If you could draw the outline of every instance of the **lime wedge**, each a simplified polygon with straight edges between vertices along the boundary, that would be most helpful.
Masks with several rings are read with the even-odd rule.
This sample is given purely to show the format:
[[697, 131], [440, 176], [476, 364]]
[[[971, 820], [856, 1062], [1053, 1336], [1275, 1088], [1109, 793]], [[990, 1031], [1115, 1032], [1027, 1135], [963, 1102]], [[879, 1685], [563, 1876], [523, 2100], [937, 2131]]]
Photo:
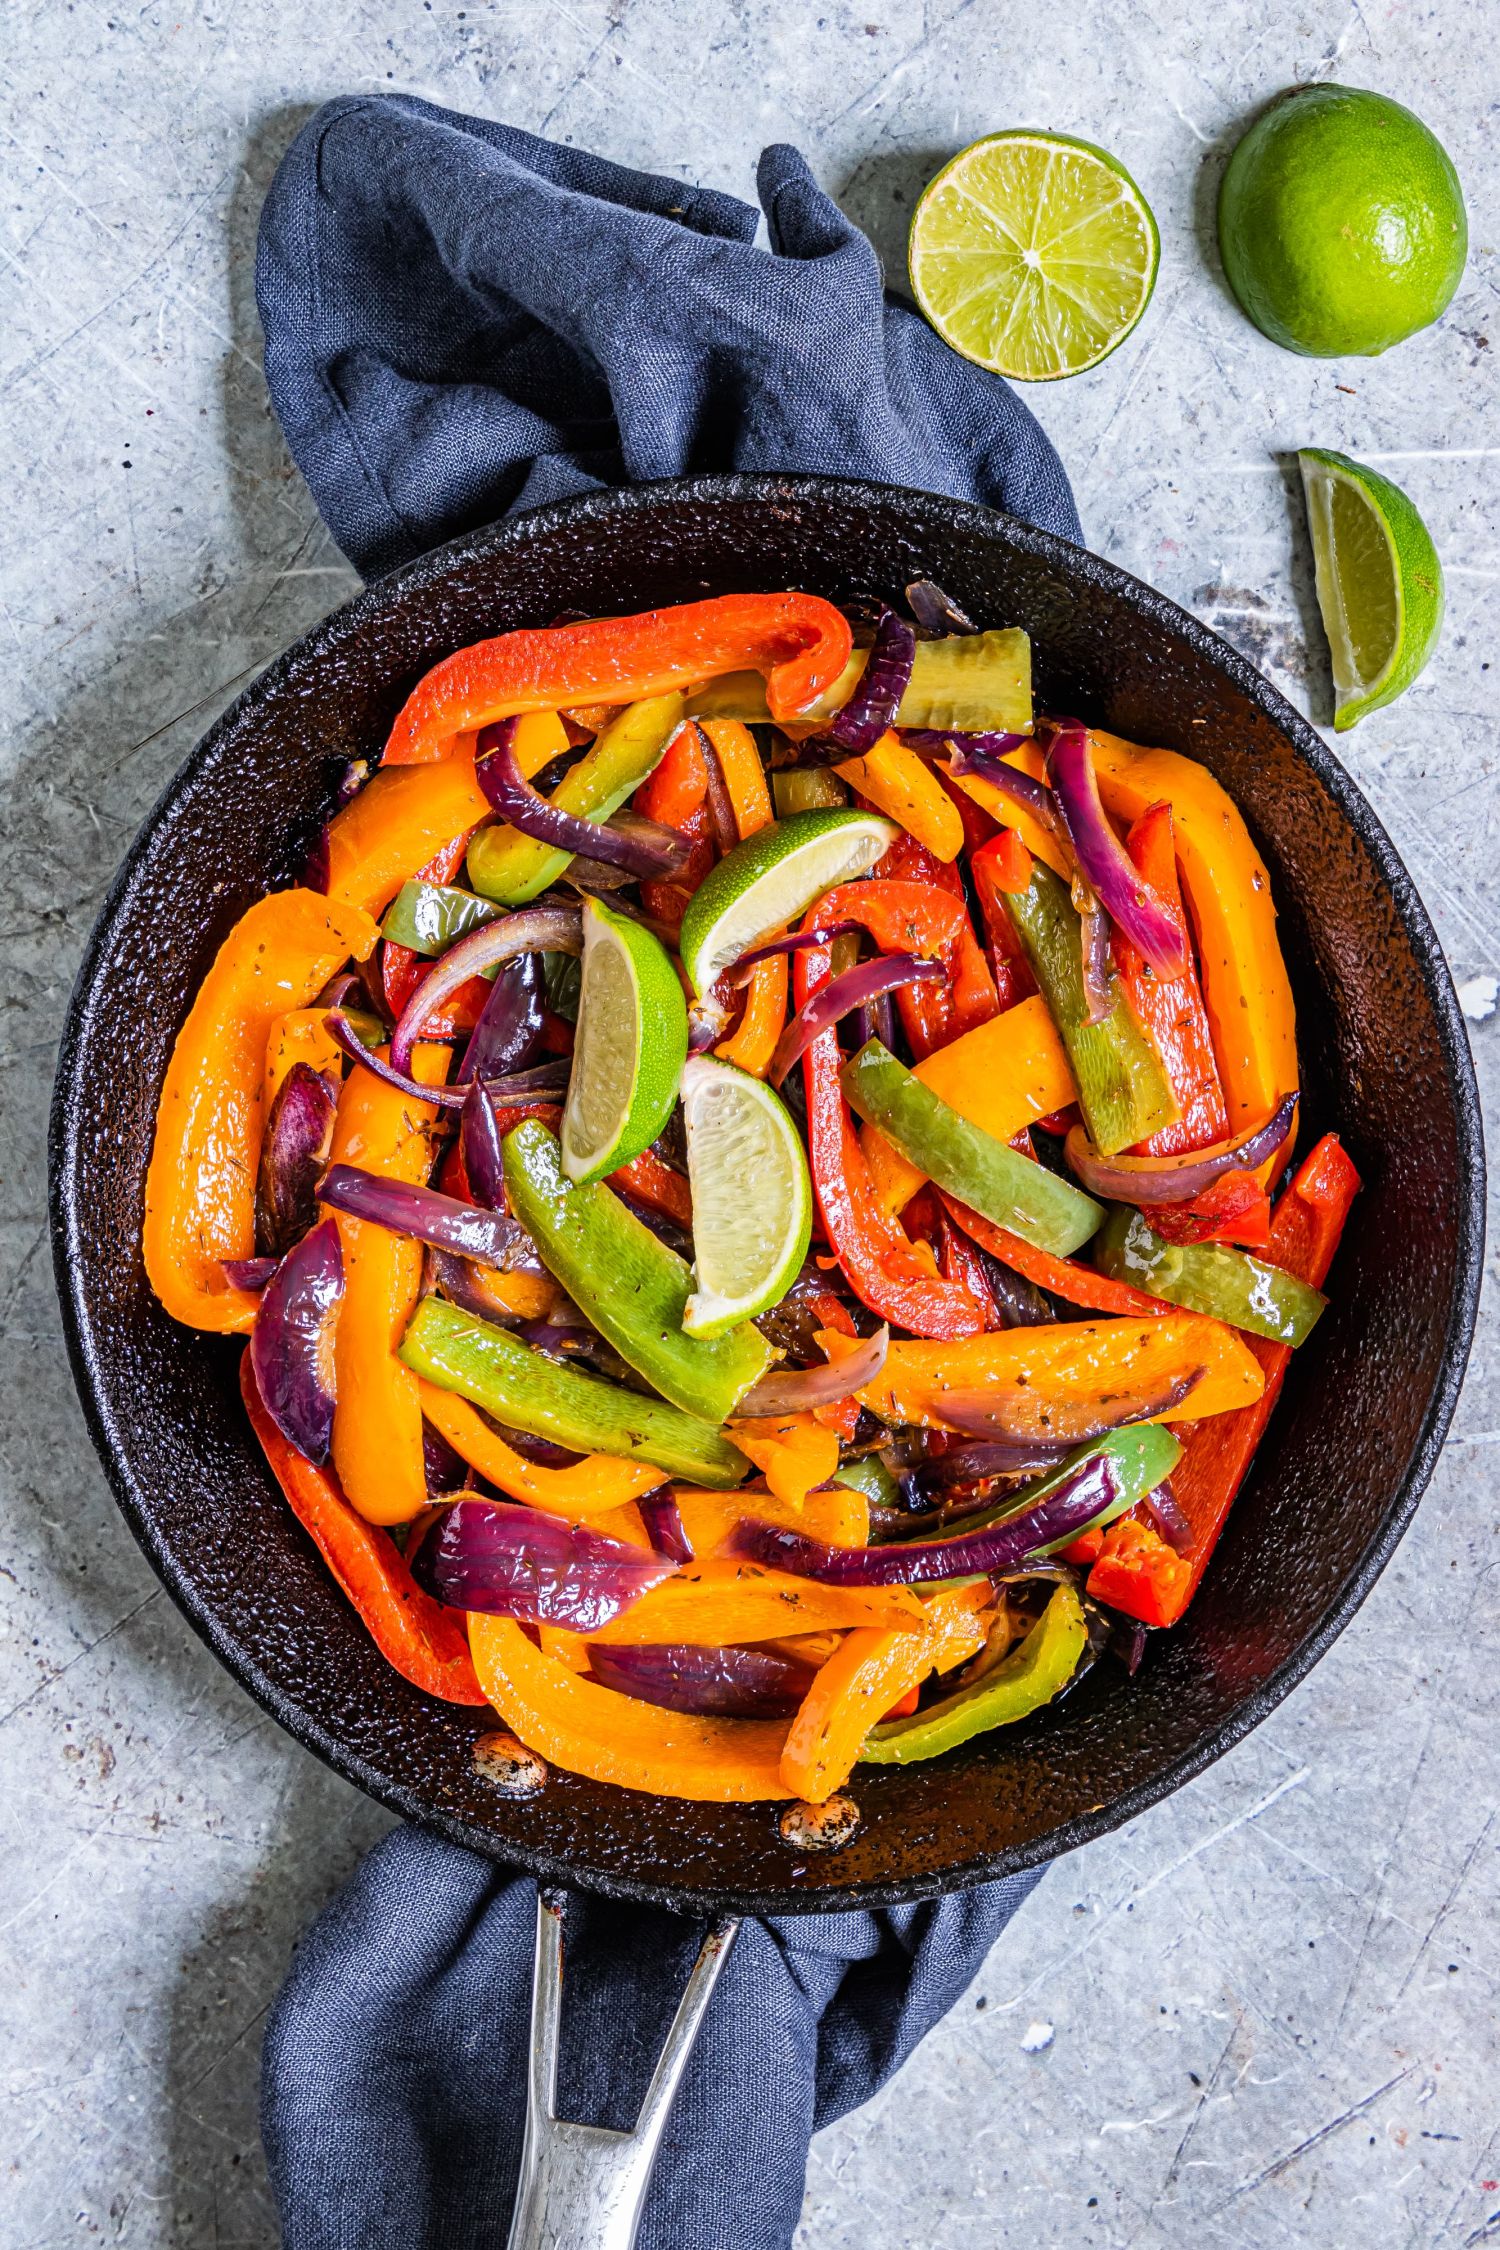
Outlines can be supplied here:
[[693, 1214], [696, 1289], [683, 1311], [683, 1331], [699, 1339], [715, 1338], [779, 1302], [794, 1281], [811, 1243], [812, 1195], [807, 1163], [796, 1127], [780, 1098], [759, 1079], [705, 1055], [689, 1059], [681, 1080]]
[[828, 888], [866, 873], [888, 850], [900, 831], [892, 821], [848, 807], [812, 810], [767, 825], [740, 844], [713, 868], [690, 900], [680, 930], [680, 955], [695, 992], [702, 997], [725, 967], [769, 935], [787, 926]]
[[661, 1133], [674, 1105], [688, 1044], [685, 1000], [671, 958], [650, 931], [590, 898], [583, 907], [583, 949], [575, 1051], [561, 1130], [562, 1170], [577, 1183], [600, 1179], [641, 1153]]
[[1050, 381], [1092, 367], [1113, 351], [1140, 319], [1152, 294], [1159, 260], [1159, 237], [1152, 211], [1124, 167], [1095, 145], [1059, 134], [1016, 129], [991, 136], [964, 148], [926, 188], [914, 212], [909, 241], [909, 270], [916, 302], [944, 340], [966, 358], [1019, 381]]
[[1331, 650], [1336, 730], [1347, 731], [1368, 713], [1395, 700], [1423, 670], [1439, 639], [1444, 607], [1443, 574], [1432, 539], [1411, 500], [1391, 481], [1343, 454], [1307, 448], [1299, 453], [1314, 558], [1317, 599]]

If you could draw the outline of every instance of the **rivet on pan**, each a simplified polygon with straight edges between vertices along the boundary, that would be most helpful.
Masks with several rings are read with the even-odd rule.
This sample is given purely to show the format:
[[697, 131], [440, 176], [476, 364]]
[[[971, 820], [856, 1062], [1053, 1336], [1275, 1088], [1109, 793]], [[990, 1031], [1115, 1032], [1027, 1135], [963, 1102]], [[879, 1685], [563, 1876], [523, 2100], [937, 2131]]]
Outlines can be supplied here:
[[840, 1849], [851, 1841], [861, 1825], [861, 1815], [855, 1800], [839, 1791], [820, 1804], [797, 1801], [786, 1807], [779, 1818], [779, 1832], [783, 1841], [794, 1850], [825, 1853]]
[[474, 1766], [479, 1775], [507, 1799], [524, 1799], [535, 1796], [545, 1788], [550, 1772], [545, 1761], [507, 1732], [497, 1730], [480, 1736], [474, 1742], [472, 1752]]

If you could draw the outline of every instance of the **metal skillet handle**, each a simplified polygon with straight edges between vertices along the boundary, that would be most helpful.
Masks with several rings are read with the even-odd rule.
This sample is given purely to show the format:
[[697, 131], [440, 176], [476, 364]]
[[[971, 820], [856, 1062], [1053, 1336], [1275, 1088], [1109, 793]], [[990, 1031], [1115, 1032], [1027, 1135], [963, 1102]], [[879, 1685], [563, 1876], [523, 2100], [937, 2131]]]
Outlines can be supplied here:
[[520, 2178], [507, 2250], [632, 2250], [649, 2181], [670, 2107], [720, 1974], [740, 1927], [738, 1919], [723, 1919], [711, 1927], [689, 1977], [633, 2131], [627, 2133], [558, 2120], [555, 2109], [562, 1994], [565, 1891], [539, 1890], [532, 2004], [527, 2119]]

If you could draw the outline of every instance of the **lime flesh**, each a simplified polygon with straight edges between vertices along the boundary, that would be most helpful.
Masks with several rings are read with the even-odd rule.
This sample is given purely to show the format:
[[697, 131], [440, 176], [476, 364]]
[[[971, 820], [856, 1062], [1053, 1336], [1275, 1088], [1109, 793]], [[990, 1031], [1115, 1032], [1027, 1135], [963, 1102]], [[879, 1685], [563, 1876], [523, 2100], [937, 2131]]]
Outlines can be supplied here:
[[584, 906], [584, 946], [575, 1050], [561, 1132], [563, 1171], [570, 1180], [582, 1182], [600, 1179], [641, 1153], [659, 1135], [672, 1111], [687, 1050], [686, 1005], [670, 957], [651, 932], [591, 899]]
[[1155, 286], [1160, 240], [1151, 210], [1123, 166], [1094, 144], [1043, 132], [1007, 131], [969, 145], [932, 181], [918, 203], [909, 237], [909, 270], [917, 303], [945, 341], [963, 356], [1014, 379], [1041, 382], [1080, 372], [1108, 356], [1139, 321]]
[[1431, 538], [1411, 500], [1388, 479], [1342, 454], [1311, 448], [1299, 453], [1313, 551], [1318, 602], [1329, 642], [1336, 699], [1335, 728], [1345, 732], [1370, 712], [1390, 703], [1410, 685], [1428, 662], [1440, 634], [1444, 602], [1442, 568]]
[[867, 872], [890, 847], [899, 832], [894, 822], [847, 807], [808, 811], [765, 826], [735, 848], [711, 870], [689, 902], [680, 930], [680, 955], [695, 992], [702, 997], [725, 967], [774, 932], [784, 928], [829, 888]]
[[710, 1057], [693, 1057], [683, 1070], [682, 1089], [693, 1212], [696, 1288], [685, 1309], [682, 1326], [688, 1335], [709, 1339], [769, 1309], [786, 1295], [806, 1256], [811, 1237], [812, 1196], [807, 1164], [795, 1125], [780, 1098], [760, 1080]]

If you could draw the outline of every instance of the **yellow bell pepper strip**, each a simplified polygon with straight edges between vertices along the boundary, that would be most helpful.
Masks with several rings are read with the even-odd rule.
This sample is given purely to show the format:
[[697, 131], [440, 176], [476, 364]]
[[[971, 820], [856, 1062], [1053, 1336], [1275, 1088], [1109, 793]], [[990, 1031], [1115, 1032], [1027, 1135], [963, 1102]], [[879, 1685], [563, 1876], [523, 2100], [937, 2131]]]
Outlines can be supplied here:
[[928, 764], [889, 729], [863, 757], [839, 762], [834, 769], [837, 776], [926, 847], [942, 863], [957, 861], [965, 842], [961, 813]]
[[1079, 1596], [1071, 1585], [1060, 1585], [1028, 1636], [993, 1669], [922, 1711], [875, 1728], [860, 1753], [860, 1763], [907, 1764], [940, 1755], [997, 1726], [1014, 1722], [1052, 1701], [1073, 1678], [1087, 1646], [1087, 1629]]
[[328, 1009], [323, 1007], [289, 1010], [273, 1020], [267, 1037], [264, 1084], [264, 1096], [267, 1115], [281, 1084], [297, 1061], [341, 1083], [347, 1059], [326, 1028]]
[[462, 1615], [441, 1605], [418, 1586], [389, 1534], [370, 1525], [351, 1508], [330, 1471], [314, 1466], [292, 1447], [269, 1415], [259, 1395], [248, 1349], [240, 1361], [240, 1386], [246, 1410], [269, 1465], [288, 1502], [387, 1661], [413, 1685], [448, 1702], [480, 1706], [487, 1700], [474, 1674]]
[[[600, 824], [605, 821], [653, 771], [682, 722], [682, 696], [670, 694], [633, 704], [619, 714], [558, 784], [549, 801], [564, 811]], [[525, 835], [506, 823], [497, 823], [481, 829], [470, 844], [467, 861], [468, 878], [476, 892], [508, 908], [532, 901], [566, 869], [573, 854]]]
[[921, 1601], [905, 1587], [853, 1588], [829, 1586], [752, 1562], [712, 1559], [684, 1566], [590, 1638], [609, 1644], [684, 1643], [709, 1646], [780, 1638], [790, 1633], [871, 1626], [921, 1633], [925, 1621]]
[[[411, 1521], [428, 1503], [417, 1380], [396, 1354], [422, 1285], [423, 1245], [386, 1228], [339, 1213], [337, 1220], [344, 1261], [344, 1295], [335, 1336], [335, 1403], [332, 1458], [345, 1495], [362, 1516], [379, 1525]], [[344, 1084], [336, 1116], [330, 1162], [351, 1164], [389, 1178], [425, 1185], [432, 1165], [437, 1105], [417, 1102], [357, 1065]], [[420, 1046], [413, 1050], [412, 1074], [422, 1084], [440, 1085], [446, 1077], [450, 1056], [444, 1047]]]
[[[1122, 1393], [1156, 1395], [1200, 1369], [1202, 1373], [1183, 1402], [1155, 1418], [1163, 1421], [1198, 1420], [1248, 1405], [1261, 1396], [1263, 1373], [1244, 1340], [1220, 1322], [1188, 1313], [1167, 1318], [1103, 1319], [989, 1332], [939, 1344], [905, 1338], [891, 1342], [882, 1371], [857, 1395], [883, 1421], [945, 1427], [942, 1404], [945, 1392], [973, 1393], [989, 1386], [1027, 1386], [1039, 1404], [1106, 1402]], [[850, 1342], [830, 1331], [817, 1338], [830, 1359], [846, 1356]]]
[[[909, 679], [896, 715], [897, 726], [934, 729], [1025, 731], [1032, 726], [1031, 655], [1028, 635], [1020, 628], [1004, 628], [968, 635], [918, 641]], [[762, 723], [779, 715], [769, 708], [763, 684], [754, 672], [738, 672], [709, 681], [691, 696], [693, 715]], [[853, 650], [832, 686], [811, 703], [788, 731], [798, 734], [817, 733], [854, 696], [869, 658], [868, 649]]]
[[[1063, 1046], [1042, 997], [1033, 994], [914, 1065], [915, 1078], [963, 1117], [999, 1141], [1009, 1141], [1026, 1126], [1062, 1108], [1075, 1098], [1074, 1082]], [[875, 1188], [884, 1208], [893, 1213], [903, 1208], [921, 1188], [926, 1175], [870, 1124], [859, 1135]]]
[[728, 672], [749, 669], [764, 673], [769, 714], [778, 721], [803, 711], [837, 680], [849, 658], [852, 638], [848, 622], [832, 604], [816, 596], [788, 592], [729, 595], [630, 616], [589, 620], [559, 627], [508, 633], [461, 649], [430, 669], [397, 716], [384, 756], [389, 767], [464, 756], [482, 727], [518, 713], [576, 707], [596, 702], [637, 703]]
[[565, 1771], [654, 1795], [718, 1803], [754, 1802], [785, 1797], [778, 1766], [786, 1730], [785, 1721], [718, 1719], [670, 1711], [601, 1686], [531, 1642], [521, 1625], [503, 1617], [474, 1613], [470, 1619], [471, 1650], [476, 1673], [489, 1701], [521, 1742]]
[[[953, 785], [981, 807], [1000, 827], [1014, 832], [1034, 858], [1038, 858], [1066, 883], [1071, 881], [1072, 871], [1065, 848], [1057, 835], [1045, 827], [1035, 816], [976, 775], [953, 773], [951, 759], [943, 766]], [[1035, 743], [1027, 742], [1004, 754], [1004, 762], [1035, 780], [1046, 784], [1048, 778], [1044, 753]]]
[[416, 876], [441, 849], [492, 817], [490, 805], [474, 776], [472, 761], [460, 760], [421, 774], [382, 770], [330, 821], [327, 831], [327, 892], [330, 899], [355, 904], [372, 916], [379, 916], [406, 882]]
[[728, 1541], [749, 1508], [761, 1520], [790, 1525], [830, 1544], [861, 1546], [869, 1541], [869, 1507], [863, 1491], [837, 1485], [812, 1491], [795, 1507], [769, 1493], [727, 1495], [683, 1486], [674, 1487], [674, 1496], [685, 1532], [697, 1562], [713, 1559]]
[[1111, 816], [1132, 823], [1163, 799], [1172, 806], [1176, 855], [1198, 945], [1203, 995], [1232, 1132], [1273, 1113], [1285, 1095], [1299, 1089], [1294, 1001], [1276, 935], [1276, 914], [1268, 875], [1237, 805], [1201, 764], [1172, 751], [1141, 748], [1109, 734], [1090, 730], [1089, 738], [1101, 797]]
[[626, 1460], [596, 1453], [563, 1468], [545, 1467], [524, 1458], [505, 1442], [472, 1404], [458, 1395], [419, 1378], [418, 1393], [423, 1415], [472, 1468], [511, 1498], [571, 1519], [602, 1515], [655, 1489], [663, 1482], [660, 1469], [653, 1463]]
[[870, 1730], [932, 1672], [949, 1670], [976, 1655], [986, 1639], [982, 1613], [993, 1597], [987, 1580], [943, 1589], [926, 1601], [926, 1627], [922, 1635], [865, 1628], [853, 1631], [820, 1668], [788, 1730], [780, 1771], [790, 1793], [806, 1802], [822, 1803], [847, 1781]]
[[838, 1466], [840, 1441], [836, 1432], [818, 1423], [810, 1412], [781, 1417], [736, 1419], [728, 1424], [731, 1438], [765, 1476], [772, 1495], [794, 1510], [801, 1507], [815, 1487], [829, 1482]]
[[[715, 1047], [716, 1055], [757, 1077], [765, 1078], [785, 1023], [789, 978], [787, 959], [775, 957], [756, 965], [748, 984], [742, 1014], [731, 1035]], [[746, 726], [734, 719], [713, 719], [703, 722], [703, 730], [719, 759], [741, 842], [767, 825], [774, 817], [770, 791], [755, 740]]]
[[187, 1325], [220, 1333], [244, 1333], [254, 1325], [259, 1298], [225, 1283], [221, 1263], [254, 1255], [254, 1196], [266, 1110], [266, 1060], [270, 1028], [279, 1017], [305, 1007], [346, 959], [366, 959], [378, 934], [368, 914], [304, 889], [271, 893], [253, 904], [224, 939], [176, 1039], [159, 1100], [146, 1185], [143, 1248], [147, 1277], [167, 1313]]

